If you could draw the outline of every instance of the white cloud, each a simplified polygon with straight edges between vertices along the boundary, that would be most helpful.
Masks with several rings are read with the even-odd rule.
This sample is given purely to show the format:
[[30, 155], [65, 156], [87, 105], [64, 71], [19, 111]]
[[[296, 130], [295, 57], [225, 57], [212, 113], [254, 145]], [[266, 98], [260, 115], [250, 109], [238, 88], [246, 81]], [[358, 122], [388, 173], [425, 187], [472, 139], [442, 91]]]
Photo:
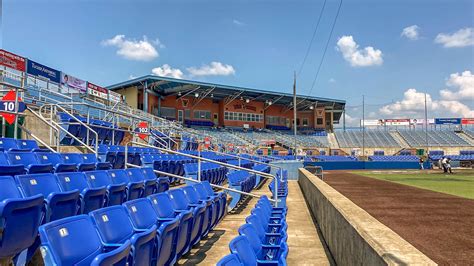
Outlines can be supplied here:
[[357, 126], [359, 123], [359, 119], [357, 118], [355, 118], [348, 114], [347, 111], [345, 112], [344, 113], [346, 126]]
[[465, 72], [451, 74], [446, 84], [450, 87], [458, 89], [457, 91], [453, 91], [448, 89], [444, 89], [440, 91], [440, 94], [443, 99], [450, 100], [461, 100], [459, 101], [468, 100], [474, 100], [474, 74], [469, 71], [463, 71]]
[[381, 50], [368, 46], [362, 49], [359, 49], [359, 45], [355, 42], [352, 36], [342, 36], [337, 43], [337, 48], [342, 54], [345, 60], [349, 62], [351, 66], [358, 67], [363, 67], [367, 66], [380, 65], [383, 63], [382, 52]]
[[337, 81], [333, 78], [331, 78], [327, 81], [330, 83], [334, 83]]
[[441, 33], [437, 35], [435, 39], [435, 43], [443, 44], [442, 45], [447, 48], [471, 46], [474, 45], [474, 28], [463, 28], [451, 34], [447, 33]]
[[419, 37], [419, 26], [415, 25], [413, 25], [404, 28], [401, 34], [401, 36], [405, 37], [411, 40], [417, 40]]
[[235, 19], [233, 19], [233, 24], [237, 25], [238, 26], [244, 26], [247, 25], [243, 22], [239, 20]]
[[140, 61], [150, 61], [158, 57], [159, 54], [152, 42], [148, 41], [147, 37], [145, 36], [140, 40], [126, 39], [125, 35], [117, 35], [110, 39], [102, 41], [101, 44], [104, 46], [112, 46], [118, 48], [117, 53], [120, 56], [126, 59]]
[[231, 75], [235, 74], [235, 70], [233, 66], [227, 64], [223, 64], [220, 62], [214, 62], [216, 61], [212, 62], [208, 65], [203, 65], [200, 67], [191, 67], [187, 68], [187, 70], [191, 76], [217, 76], [219, 75], [224, 76]]
[[166, 64], [165, 64], [160, 67], [157, 67], [152, 69], [152, 73], [159, 76], [176, 78], [177, 79], [182, 79], [184, 76], [183, 72], [180, 69], [176, 68], [172, 68], [170, 65]]
[[[419, 92], [415, 89], [411, 88], [404, 92], [404, 96], [402, 100], [396, 102], [382, 107], [379, 111], [384, 115], [400, 117], [406, 115], [413, 117], [416, 115], [421, 116], [424, 112], [425, 95], [423, 92]], [[430, 94], [426, 94], [426, 105], [431, 117], [436, 116], [443, 116], [450, 115], [466, 117], [474, 117], [474, 110], [471, 109], [466, 105], [458, 101], [450, 100], [433, 100]]]

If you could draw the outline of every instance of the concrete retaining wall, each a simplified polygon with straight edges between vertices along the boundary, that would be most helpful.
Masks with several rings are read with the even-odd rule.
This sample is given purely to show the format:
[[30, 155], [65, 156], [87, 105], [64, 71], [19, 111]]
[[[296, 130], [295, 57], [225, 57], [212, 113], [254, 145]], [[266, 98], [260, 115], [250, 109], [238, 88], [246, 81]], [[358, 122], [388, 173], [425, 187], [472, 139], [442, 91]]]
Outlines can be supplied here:
[[303, 168], [300, 168], [298, 182], [302, 190], [304, 196], [313, 216], [317, 222], [321, 230], [322, 234], [335, 261], [339, 265], [436, 265], [434, 262], [390, 229], [371, 216], [365, 211], [321, 180]]

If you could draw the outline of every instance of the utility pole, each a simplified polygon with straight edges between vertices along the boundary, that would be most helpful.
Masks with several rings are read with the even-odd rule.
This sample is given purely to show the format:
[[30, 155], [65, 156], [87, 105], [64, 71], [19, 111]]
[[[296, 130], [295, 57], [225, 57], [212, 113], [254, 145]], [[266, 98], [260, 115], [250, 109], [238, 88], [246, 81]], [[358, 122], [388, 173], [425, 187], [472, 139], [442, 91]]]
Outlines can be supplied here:
[[362, 125], [362, 134], [363, 132], [362, 139], [362, 153], [364, 157], [365, 155], [365, 95], [361, 95], [363, 96], [363, 108]]
[[428, 155], [429, 146], [428, 137], [428, 126], [427, 103], [427, 96], [425, 91], [424, 98], [424, 102], [425, 120], [425, 137], [426, 151], [426, 155]]
[[294, 120], [293, 124], [294, 130], [294, 152], [296, 156], [297, 146], [297, 110], [296, 87], [296, 70], [294, 73], [293, 96], [293, 116]]

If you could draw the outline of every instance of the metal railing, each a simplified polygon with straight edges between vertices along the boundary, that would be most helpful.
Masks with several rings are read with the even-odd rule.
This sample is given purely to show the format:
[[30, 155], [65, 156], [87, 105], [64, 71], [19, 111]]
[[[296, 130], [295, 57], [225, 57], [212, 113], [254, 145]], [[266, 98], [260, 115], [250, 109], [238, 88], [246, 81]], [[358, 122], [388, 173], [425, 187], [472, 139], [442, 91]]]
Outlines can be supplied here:
[[[278, 187], [278, 178], [271, 174], [254, 170], [221, 162], [189, 154], [179, 152], [168, 149], [161, 148], [154, 146], [137, 142], [131, 141], [125, 145], [125, 166], [130, 165], [128, 162], [128, 149], [131, 144], [139, 146], [147, 147], [156, 149], [162, 152], [174, 154], [183, 156], [191, 158], [198, 160], [198, 178], [197, 182], [201, 182], [200, 175], [199, 176], [200, 170], [200, 165], [202, 161], [216, 164], [230, 168], [239, 170], [243, 170], [255, 174], [257, 174], [265, 178], [273, 179], [275, 183], [275, 187]], [[254, 197], [259, 197], [261, 196], [249, 193], [212, 184], [215, 187], [228, 190], [247, 195]], [[272, 202], [277, 203], [278, 201], [278, 193], [273, 193], [273, 198]], [[184, 179], [185, 177], [174, 175], [171, 177], [174, 177]], [[161, 174], [165, 174], [171, 176], [170, 173], [162, 172], [160, 171]]]

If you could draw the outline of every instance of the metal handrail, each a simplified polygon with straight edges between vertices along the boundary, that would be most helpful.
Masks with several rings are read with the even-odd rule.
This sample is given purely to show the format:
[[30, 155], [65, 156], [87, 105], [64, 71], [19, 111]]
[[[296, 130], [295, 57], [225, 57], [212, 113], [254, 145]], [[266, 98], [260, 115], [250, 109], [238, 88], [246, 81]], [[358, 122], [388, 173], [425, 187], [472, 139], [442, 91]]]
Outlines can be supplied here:
[[[210, 183], [209, 183], [211, 186], [216, 188], [234, 192], [245, 195], [258, 198], [262, 198], [262, 196], [251, 193], [245, 192], [238, 190], [217, 185]], [[175, 178], [177, 178], [185, 180], [196, 183], [200, 183], [202, 182], [194, 179], [181, 176], [170, 173], [157, 170], [153, 169], [154, 172], [158, 174], [166, 175]], [[126, 166], [129, 166], [137, 168], [141, 168], [143, 166], [133, 165], [135, 164], [126, 163]], [[276, 203], [277, 202], [273, 199], [269, 199], [272, 203]]]
[[151, 129], [155, 130], [162, 134], [166, 136], [165, 140], [166, 139], [167, 139], [171, 140], [175, 145], [179, 145], [178, 144], [176, 141], [166, 134], [165, 134], [161, 131], [152, 126]]
[[[40, 114], [39, 114], [34, 111], [29, 107], [27, 107], [28, 112], [29, 111], [36, 117], [48, 125], [49, 127], [57, 132], [57, 135], [59, 135], [59, 129], [52, 123], [53, 121], [50, 122], [46, 119]], [[59, 143], [60, 142], [56, 143], [56, 150], [59, 151]], [[52, 141], [50, 138], [50, 145]], [[68, 131], [67, 133], [69, 133]]]
[[25, 132], [30, 136], [33, 138], [48, 149], [53, 152], [55, 153], [58, 151], [56, 151], [51, 147], [48, 145], [38, 137], [32, 133], [27, 129], [23, 126], [19, 124], [18, 126]]
[[[132, 141], [129, 141], [125, 146], [125, 164], [129, 163], [128, 162], [128, 147], [132, 144], [140, 146], [148, 147], [156, 149], [160, 151], [175, 154], [199, 160], [198, 161], [198, 172], [201, 161], [209, 162], [235, 169], [242, 170], [252, 173], [257, 174], [261, 176], [269, 179], [273, 179], [275, 182], [275, 187], [278, 187], [278, 178], [274, 175], [238, 166], [232, 165], [225, 163], [201, 157], [183, 153], [175, 151], [169, 149], [165, 149], [150, 145]], [[278, 202], [278, 192], [274, 192], [274, 198], [275, 202]]]

